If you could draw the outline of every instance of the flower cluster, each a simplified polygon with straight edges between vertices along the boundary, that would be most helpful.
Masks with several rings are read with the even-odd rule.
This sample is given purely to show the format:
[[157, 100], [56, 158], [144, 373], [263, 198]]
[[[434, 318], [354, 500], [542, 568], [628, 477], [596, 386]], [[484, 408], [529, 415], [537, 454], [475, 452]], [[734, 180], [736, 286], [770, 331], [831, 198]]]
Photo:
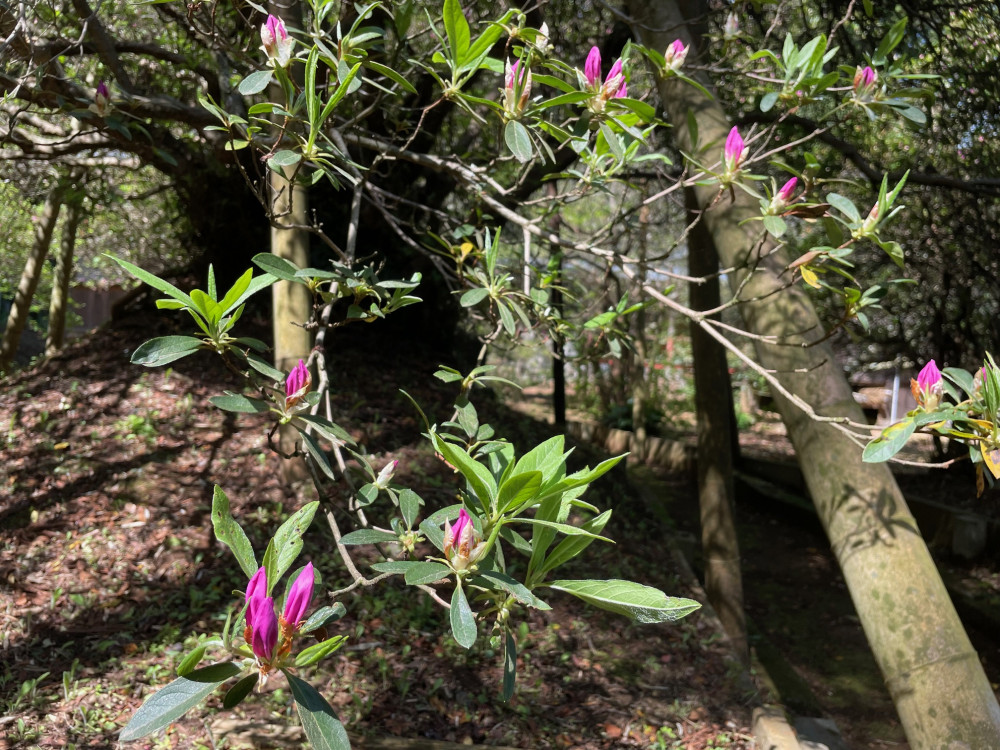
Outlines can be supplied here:
[[290, 651], [293, 637], [300, 627], [311, 602], [315, 578], [314, 567], [310, 562], [295, 579], [288, 591], [284, 609], [280, 616], [275, 614], [273, 598], [267, 595], [268, 586], [266, 569], [262, 566], [251, 578], [247, 587], [245, 601], [247, 606], [244, 638], [251, 647], [263, 675], [275, 668]]
[[599, 47], [593, 46], [586, 59], [583, 74], [588, 85], [594, 93], [590, 101], [590, 109], [596, 113], [603, 112], [606, 104], [611, 99], [627, 97], [628, 93], [622, 62], [620, 58], [614, 63], [603, 83], [600, 82], [601, 64], [601, 56]]
[[279, 68], [285, 68], [290, 63], [294, 40], [288, 35], [282, 19], [270, 14], [261, 29], [262, 48], [271, 64]]

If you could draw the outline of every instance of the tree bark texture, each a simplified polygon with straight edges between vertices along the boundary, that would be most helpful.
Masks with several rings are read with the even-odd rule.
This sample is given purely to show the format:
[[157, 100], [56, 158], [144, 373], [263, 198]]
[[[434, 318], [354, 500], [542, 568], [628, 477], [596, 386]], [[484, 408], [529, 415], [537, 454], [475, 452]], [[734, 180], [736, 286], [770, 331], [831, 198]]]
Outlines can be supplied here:
[[[725, 351], [721, 345], [697, 325], [691, 324], [697, 423], [697, 470], [703, 558], [706, 592], [742, 662], [748, 666], [750, 661], [743, 596], [740, 556], [734, 509], [732, 394]], [[718, 258], [712, 237], [703, 223], [699, 222], [691, 230], [688, 240], [689, 275], [708, 279], [702, 284], [690, 284], [689, 305], [697, 311], [718, 308], [721, 299], [718, 276]], [[686, 191], [686, 199], [693, 210], [697, 207], [694, 191]]]
[[65, 338], [66, 320], [68, 310], [69, 290], [72, 274], [76, 236], [82, 216], [82, 175], [74, 175], [74, 179], [78, 184], [66, 204], [66, 213], [60, 239], [60, 250], [57, 260], [49, 310], [49, 317], [45, 351], [46, 356], [51, 356], [63, 347]]
[[14, 359], [30, 310], [30, 305], [40, 279], [44, 261], [49, 249], [61, 206], [61, 202], [66, 189], [65, 184], [61, 179], [49, 192], [40, 215], [36, 223], [34, 243], [26, 261], [12, 307], [9, 314], [0, 344], [0, 371], [7, 371]]
[[[1000, 708], [899, 488], [886, 465], [862, 463], [860, 447], [829, 424], [815, 421], [778, 394], [774, 394], [810, 491], [842, 570], [863, 627], [897, 709], [910, 744], [915, 749], [1000, 747]], [[740, 268], [727, 276], [732, 289], [745, 301], [739, 306], [747, 329], [756, 334], [780, 337], [785, 346], [756, 342], [758, 362], [775, 372], [783, 386], [810, 404], [818, 414], [863, 422], [862, 413], [828, 343], [801, 346], [821, 339], [822, 329], [817, 314], [800, 285], [792, 283], [786, 255], [765, 239], [759, 222], [740, 223], [760, 213], [755, 201], [738, 189], [734, 200], [720, 195], [718, 186], [699, 186], [694, 189], [723, 266]], [[731, 124], [717, 101], [676, 80], [660, 79], [659, 93], [680, 149], [710, 164], [718, 162]], [[631, 10], [637, 35], [645, 45], [662, 50], [678, 36], [685, 42], [700, 41], [685, 25], [682, 4], [673, 0], [632, 0]], [[692, 143], [687, 121], [690, 114], [698, 124], [698, 143]], [[695, 18], [699, 9], [689, 8], [687, 17]]]
[[[309, 291], [304, 285], [286, 281], [277, 281], [272, 287], [272, 319], [275, 367], [286, 372], [290, 371], [300, 359], [307, 360], [311, 347], [311, 332], [302, 326], [311, 316], [312, 301]], [[309, 233], [300, 227], [308, 223], [308, 194], [303, 185], [290, 183], [285, 175], [272, 172], [271, 179], [274, 213], [278, 226], [271, 226], [271, 252], [303, 268], [309, 267]], [[278, 435], [279, 448], [285, 455], [294, 452], [299, 433], [289, 425], [281, 425]], [[295, 481], [309, 477], [304, 464], [300, 459], [284, 460], [282, 472], [286, 481]]]

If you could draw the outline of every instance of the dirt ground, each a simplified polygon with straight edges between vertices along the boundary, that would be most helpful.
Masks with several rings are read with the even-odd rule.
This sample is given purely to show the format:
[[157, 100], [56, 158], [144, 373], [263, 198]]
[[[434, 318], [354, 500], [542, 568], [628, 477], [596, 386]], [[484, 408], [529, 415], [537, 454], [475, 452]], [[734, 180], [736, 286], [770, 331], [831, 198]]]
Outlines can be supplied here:
[[[221, 485], [258, 551], [280, 521], [314, 495], [290, 493], [278, 480], [278, 459], [266, 449], [267, 424], [262, 417], [224, 414], [206, 400], [234, 383], [207, 353], [152, 371], [128, 364], [129, 355], [145, 338], [174, 332], [163, 315], [137, 314], [0, 383], [0, 424], [4, 429], [0, 484], [0, 747], [108, 748], [144, 698], [170, 681], [183, 654], [218, 633], [246, 583], [229, 552], [213, 539], [210, 511], [213, 484]], [[673, 625], [642, 626], [555, 595], [551, 612], [530, 612], [519, 632], [518, 692], [509, 704], [500, 700], [501, 664], [485, 636], [467, 653], [448, 634], [446, 615], [427, 597], [401, 585], [390, 584], [342, 597], [349, 615], [335, 626], [350, 643], [311, 678], [356, 737], [385, 735], [533, 748], [750, 748], [750, 709], [761, 697], [733, 665], [717, 630], [697, 613]], [[398, 484], [413, 487], [432, 506], [452, 501], [456, 480], [422, 440], [420, 419], [396, 388], [405, 388], [431, 415], [443, 415], [454, 393], [431, 376], [438, 360], [405, 342], [368, 348], [344, 343], [335, 347], [331, 368], [338, 421], [379, 461], [399, 458]], [[599, 546], [570, 572], [576, 577], [625, 577], [657, 586], [675, 596], [692, 596], [660, 544], [663, 529], [652, 522], [617, 470], [597, 484], [589, 501], [615, 507], [615, 518], [606, 530], [619, 544]], [[295, 722], [287, 687], [279, 676], [234, 711], [222, 711], [218, 695], [167, 730], [130, 747], [196, 748], [297, 746], [299, 738], [280, 729]], [[307, 536], [305, 554], [318, 568], [328, 591], [349, 581], [325, 527], [317, 521]], [[496, 406], [488, 410], [522, 450], [547, 435], [547, 427]], [[573, 455], [574, 469], [600, 458], [582, 448]], [[322, 502], [336, 508], [343, 490], [332, 485]]]

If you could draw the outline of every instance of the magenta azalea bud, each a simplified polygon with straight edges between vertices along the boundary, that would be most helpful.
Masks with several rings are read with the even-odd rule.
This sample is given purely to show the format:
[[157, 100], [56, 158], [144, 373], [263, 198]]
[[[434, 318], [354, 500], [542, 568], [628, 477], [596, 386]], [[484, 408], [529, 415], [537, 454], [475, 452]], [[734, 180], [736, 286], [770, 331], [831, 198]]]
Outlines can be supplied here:
[[512, 66], [508, 59], [506, 66], [504, 94], [505, 110], [512, 115], [520, 113], [524, 108], [530, 95], [532, 81], [530, 69], [520, 67], [520, 60], [515, 61]]
[[689, 50], [689, 46], [685, 46], [680, 39], [676, 39], [672, 44], [668, 46], [664, 54], [665, 70], [669, 72], [677, 72], [683, 65]]
[[247, 613], [247, 623], [252, 632], [251, 639], [251, 649], [261, 662], [268, 662], [272, 659], [278, 639], [278, 623], [274, 611], [273, 598], [264, 596], [254, 596], [249, 602]]
[[739, 133], [738, 128], [734, 126], [731, 130], [727, 138], [724, 149], [724, 159], [727, 172], [731, 174], [737, 171], [748, 154], [748, 148], [745, 147], [743, 139]]
[[246, 592], [245, 601], [248, 602], [253, 598], [260, 596], [266, 596], [267, 588], [267, 576], [265, 568], [262, 565], [250, 580], [247, 587]]
[[462, 508], [453, 528], [446, 520], [444, 532], [444, 551], [455, 570], [464, 570], [480, 556], [484, 545], [480, 543], [480, 538], [468, 513]]
[[596, 87], [600, 79], [601, 63], [601, 57], [599, 47], [593, 46], [587, 56], [584, 68], [584, 74], [585, 78], [590, 85]]
[[931, 358], [919, 373], [917, 379], [918, 384], [922, 391], [928, 392], [933, 388], [940, 387], [942, 379], [942, 375], [936, 364], [935, 360]]
[[282, 617], [284, 624], [292, 628], [298, 628], [311, 602], [315, 579], [314, 567], [310, 561], [295, 579], [288, 592]]
[[601, 94], [604, 100], [615, 98], [621, 98], [627, 95], [627, 87], [623, 71], [622, 60], [618, 58], [609, 72], [601, 89]]
[[287, 377], [285, 390], [286, 392], [285, 407], [286, 411], [301, 401], [308, 392], [311, 385], [311, 374], [301, 358]]
[[94, 102], [90, 105], [89, 110], [101, 117], [105, 116], [111, 107], [110, 100], [110, 92], [105, 82], [103, 80], [98, 83], [95, 91]]
[[943, 392], [942, 375], [933, 358], [921, 369], [916, 380], [911, 380], [911, 391], [919, 406], [929, 411], [933, 411], [938, 407]]
[[877, 73], [869, 66], [865, 66], [864, 68], [858, 67], [853, 80], [853, 89], [856, 94], [861, 94], [869, 92], [874, 86], [877, 80]]
[[778, 192], [776, 197], [786, 203], [791, 200], [791, 198], [795, 190], [797, 183], [797, 177], [791, 177]]
[[262, 47], [270, 62], [281, 68], [286, 67], [290, 61], [294, 40], [288, 35], [282, 20], [274, 15], [269, 15], [266, 22], [261, 28]]

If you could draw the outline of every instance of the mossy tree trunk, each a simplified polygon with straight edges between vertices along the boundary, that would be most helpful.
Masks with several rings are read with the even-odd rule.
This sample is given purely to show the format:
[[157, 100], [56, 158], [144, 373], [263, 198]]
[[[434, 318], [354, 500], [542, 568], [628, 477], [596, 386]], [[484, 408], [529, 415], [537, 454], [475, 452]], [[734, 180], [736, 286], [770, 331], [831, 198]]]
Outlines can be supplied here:
[[82, 183], [84, 176], [82, 172], [76, 172], [71, 179], [75, 183], [66, 203], [66, 216], [64, 220], [60, 240], [60, 250], [57, 260], [49, 310], [49, 317], [45, 350], [46, 357], [55, 354], [64, 344], [68, 308], [69, 288], [72, 276], [75, 245], [77, 230], [82, 217], [82, 205], [84, 196]]
[[30, 310], [31, 303], [40, 280], [45, 258], [47, 256], [67, 185], [62, 179], [50, 190], [36, 223], [34, 242], [25, 264], [22, 274], [0, 343], [0, 372], [8, 370], [14, 359]]
[[[725, 350], [718, 342], [697, 325], [691, 324], [691, 337], [697, 422], [697, 471], [705, 586], [706, 592], [742, 662], [749, 666], [749, 652], [743, 596], [740, 556], [734, 509], [732, 393]], [[718, 256], [712, 237], [704, 223], [700, 222], [693, 226], [688, 238], [688, 266], [691, 277], [705, 277], [705, 283], [690, 285], [689, 302], [694, 310], [718, 309], [721, 301]], [[697, 207], [697, 196], [688, 189], [686, 199], [693, 214]]]
[[[863, 464], [857, 444], [829, 424], [814, 420], [778, 393], [775, 398], [792, 441], [812, 497], [836, 555], [862, 625], [894, 701], [908, 739], [913, 749], [1000, 747], [1000, 708], [904, 499], [886, 464]], [[740, 223], [758, 214], [756, 202], [737, 189], [733, 203], [726, 197], [705, 214], [705, 223], [712, 236], [723, 266], [743, 269], [727, 275], [732, 289], [740, 289], [742, 315], [748, 331], [807, 346], [756, 343], [758, 361], [775, 373], [787, 391], [807, 401], [818, 414], [861, 422], [863, 415], [829, 344], [820, 341], [823, 328], [811, 303], [799, 286], [786, 286], [788, 257], [761, 238], [759, 222]], [[708, 147], [707, 160], [716, 161], [731, 125], [718, 102], [677, 80], [661, 79], [658, 92], [681, 151], [696, 155]], [[684, 6], [674, 0], [632, 0], [630, 10], [638, 37], [645, 44], [661, 51], [678, 36], [686, 42], [698, 41], [683, 19], [696, 17], [705, 8]], [[696, 186], [697, 205], [707, 209], [717, 199], [718, 187]], [[697, 122], [699, 143], [692, 143], [686, 123], [689, 115]]]

